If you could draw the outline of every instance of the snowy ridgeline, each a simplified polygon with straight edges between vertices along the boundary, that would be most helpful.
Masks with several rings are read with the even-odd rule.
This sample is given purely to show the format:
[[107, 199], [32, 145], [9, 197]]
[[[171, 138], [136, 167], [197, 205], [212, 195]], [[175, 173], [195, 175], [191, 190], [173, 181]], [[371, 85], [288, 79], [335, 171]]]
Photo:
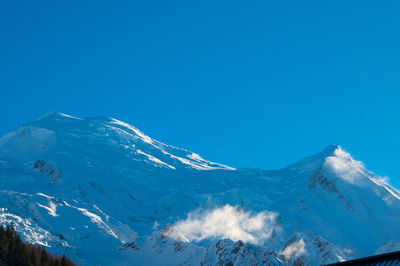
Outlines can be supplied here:
[[0, 224], [13, 223], [26, 241], [46, 246], [51, 252], [64, 253], [81, 265], [179, 265], [187, 263], [193, 265], [258, 265], [317, 264], [328, 263], [400, 249], [400, 232], [397, 228], [400, 211], [400, 194], [383, 179], [366, 170], [361, 162], [356, 161], [338, 146], [332, 145], [315, 155], [304, 159], [281, 170], [269, 171], [257, 169], [236, 169], [206, 160], [192, 152], [167, 145], [152, 139], [133, 126], [111, 118], [77, 118], [57, 113], [51, 113], [0, 138]]

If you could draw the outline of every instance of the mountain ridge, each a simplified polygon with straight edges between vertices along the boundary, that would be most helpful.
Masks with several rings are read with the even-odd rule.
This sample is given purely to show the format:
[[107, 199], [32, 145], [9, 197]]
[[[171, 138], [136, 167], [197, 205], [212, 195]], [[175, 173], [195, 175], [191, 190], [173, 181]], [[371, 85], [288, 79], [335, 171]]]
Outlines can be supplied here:
[[[368, 171], [361, 162], [355, 160], [338, 145], [330, 145], [320, 152], [278, 170], [238, 169], [205, 160], [196, 153], [165, 144], [151, 138], [133, 126], [112, 118], [76, 118], [60, 113], [50, 113], [0, 138], [0, 184], [4, 189], [0, 191], [0, 224], [12, 223], [27, 241], [43, 245], [60, 254], [65, 253], [75, 261], [84, 265], [109, 264], [150, 264], [156, 261], [169, 261], [171, 266], [183, 263], [213, 265], [231, 262], [236, 265], [246, 264], [294, 264], [298, 263], [323, 264], [367, 255], [390, 248], [395, 249], [399, 246], [400, 232], [396, 225], [400, 214], [400, 193], [383, 179]], [[98, 258], [98, 251], [105, 255]]]

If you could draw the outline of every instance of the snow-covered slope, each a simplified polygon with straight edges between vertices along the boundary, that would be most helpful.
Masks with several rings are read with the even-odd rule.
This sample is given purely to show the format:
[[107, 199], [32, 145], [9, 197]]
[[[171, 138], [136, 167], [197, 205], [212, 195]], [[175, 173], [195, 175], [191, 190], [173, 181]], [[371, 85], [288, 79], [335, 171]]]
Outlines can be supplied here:
[[400, 248], [400, 232], [397, 222], [400, 217], [400, 193], [382, 179], [367, 170], [336, 144], [329, 146], [321, 152], [280, 170], [237, 169], [205, 160], [195, 153], [167, 145], [152, 139], [133, 126], [111, 118], [76, 118], [58, 113], [51, 113], [0, 138], [0, 224], [13, 222], [27, 241], [47, 246], [52, 251], [66, 254], [82, 265], [179, 265], [187, 263], [193, 265], [246, 265], [310, 263], [314, 265], [348, 259]]

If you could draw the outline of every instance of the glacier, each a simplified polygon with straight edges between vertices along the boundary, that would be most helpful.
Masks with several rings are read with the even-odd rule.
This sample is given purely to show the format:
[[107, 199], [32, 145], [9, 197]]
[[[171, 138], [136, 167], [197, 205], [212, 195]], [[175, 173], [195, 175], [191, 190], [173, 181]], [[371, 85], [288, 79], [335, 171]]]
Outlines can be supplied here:
[[48, 113], [35, 121], [28, 123], [0, 138], [0, 224], [14, 223], [16, 229], [26, 241], [46, 246], [49, 251], [67, 255], [76, 262], [82, 265], [314, 265], [331, 263], [400, 249], [400, 231], [398, 225], [400, 214], [400, 193], [384, 179], [367, 170], [361, 162], [355, 160], [338, 145], [330, 145], [320, 152], [279, 170], [238, 169], [206, 160], [196, 153], [165, 144], [151, 138], [135, 127], [113, 118], [101, 117], [79, 118], [59, 113]]

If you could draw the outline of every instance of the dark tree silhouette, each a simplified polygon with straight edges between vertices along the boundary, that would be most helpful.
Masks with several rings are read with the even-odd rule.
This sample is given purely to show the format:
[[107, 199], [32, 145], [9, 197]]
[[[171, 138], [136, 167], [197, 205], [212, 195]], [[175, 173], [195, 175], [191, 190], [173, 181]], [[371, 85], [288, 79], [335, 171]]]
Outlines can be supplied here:
[[48, 253], [45, 248], [41, 246], [24, 243], [16, 232], [12, 223], [5, 228], [0, 225], [0, 266], [6, 266], [10, 265], [15, 266], [71, 266], [77, 265], [63, 255], [62, 257], [55, 254]]

